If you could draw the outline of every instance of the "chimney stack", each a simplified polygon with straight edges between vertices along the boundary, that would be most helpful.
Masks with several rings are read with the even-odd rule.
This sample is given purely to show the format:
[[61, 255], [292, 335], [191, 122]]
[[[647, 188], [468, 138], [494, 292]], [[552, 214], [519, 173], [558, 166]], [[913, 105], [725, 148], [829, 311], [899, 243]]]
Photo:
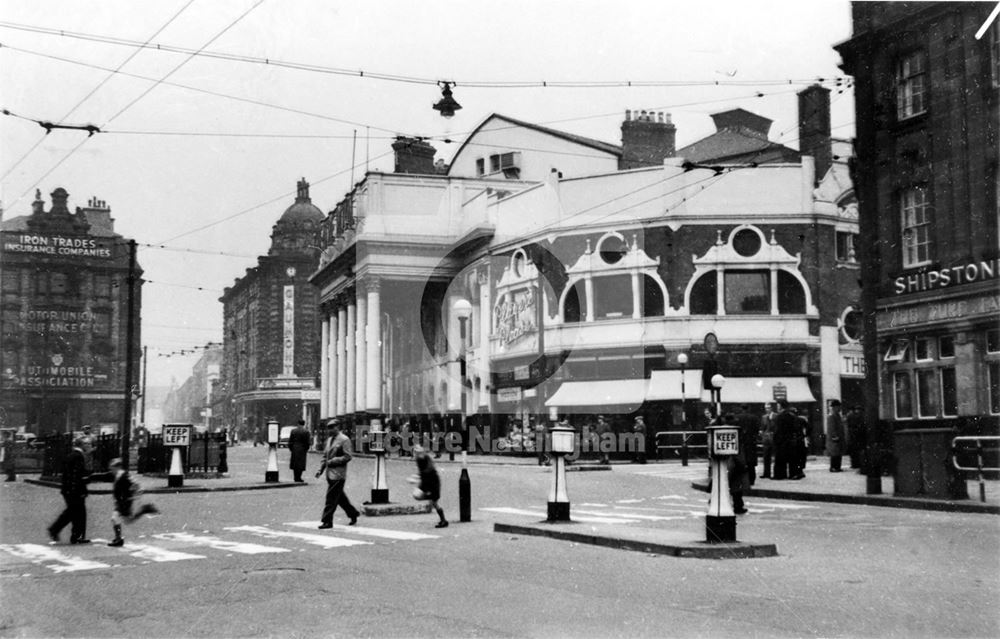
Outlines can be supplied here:
[[395, 173], [423, 174], [437, 174], [434, 161], [435, 148], [423, 139], [399, 136], [392, 145], [395, 156]]
[[810, 86], [798, 93], [799, 145], [801, 154], [815, 157], [815, 175], [817, 184], [826, 175], [832, 164], [832, 148], [830, 114], [830, 90], [816, 84]]
[[619, 170], [626, 170], [635, 168], [662, 165], [664, 159], [675, 155], [675, 146], [676, 128], [673, 124], [669, 113], [648, 111], [626, 110], [625, 119], [621, 126], [622, 136], [622, 156], [619, 162]]

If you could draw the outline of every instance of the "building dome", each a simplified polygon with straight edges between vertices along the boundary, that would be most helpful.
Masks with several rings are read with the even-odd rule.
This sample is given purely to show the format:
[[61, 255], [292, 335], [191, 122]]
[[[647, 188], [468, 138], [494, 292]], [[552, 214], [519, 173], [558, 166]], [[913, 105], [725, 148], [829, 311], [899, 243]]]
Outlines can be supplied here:
[[309, 185], [304, 178], [297, 183], [297, 195], [295, 201], [282, 215], [278, 223], [297, 223], [308, 222], [317, 223], [323, 220], [325, 216], [319, 208], [312, 203], [309, 194]]

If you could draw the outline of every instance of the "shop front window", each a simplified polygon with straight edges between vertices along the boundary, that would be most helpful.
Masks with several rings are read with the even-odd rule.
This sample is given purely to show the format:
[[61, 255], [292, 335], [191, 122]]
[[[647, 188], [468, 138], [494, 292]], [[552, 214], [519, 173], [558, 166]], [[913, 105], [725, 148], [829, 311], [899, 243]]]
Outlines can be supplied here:
[[895, 412], [896, 419], [913, 417], [911, 390], [911, 380], [908, 372], [896, 372], [893, 377]]
[[957, 416], [957, 396], [956, 373], [955, 368], [941, 368], [941, 390], [942, 414], [946, 416]]
[[990, 393], [990, 410], [991, 414], [1000, 414], [1000, 361], [992, 361], [988, 363], [988, 378]]
[[936, 369], [929, 369], [925, 370], [918, 370], [916, 374], [917, 378], [917, 392], [919, 417], [923, 418], [932, 417], [937, 417], [939, 413], [939, 394]]

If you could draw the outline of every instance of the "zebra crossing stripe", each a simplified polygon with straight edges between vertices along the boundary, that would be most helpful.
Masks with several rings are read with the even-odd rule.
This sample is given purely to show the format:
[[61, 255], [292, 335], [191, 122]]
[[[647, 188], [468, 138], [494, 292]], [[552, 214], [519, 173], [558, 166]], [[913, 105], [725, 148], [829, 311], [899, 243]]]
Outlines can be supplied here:
[[166, 549], [146, 544], [138, 544], [128, 542], [120, 549], [133, 557], [159, 563], [195, 559], [205, 559], [205, 556]]
[[331, 548], [361, 545], [371, 545], [371, 542], [343, 538], [317, 534], [273, 530], [262, 526], [241, 526], [237, 527], [228, 527], [224, 530], [250, 533], [272, 539], [283, 538], [293, 538], [326, 548]]
[[16, 557], [29, 560], [33, 563], [42, 565], [57, 573], [71, 572], [104, 568], [109, 568], [109, 565], [101, 562], [90, 560], [66, 554], [51, 546], [36, 544], [13, 544], [11, 545], [0, 545], [1, 549]]
[[155, 534], [155, 538], [167, 541], [177, 541], [195, 545], [207, 546], [214, 549], [246, 554], [284, 553], [290, 551], [284, 548], [247, 543], [233, 542], [224, 540], [208, 535], [196, 535], [183, 532], [175, 533]]
[[[434, 535], [405, 531], [357, 526], [340, 526], [330, 529], [342, 534], [346, 533], [397, 540], [412, 541], [437, 538], [440, 536]], [[311, 528], [315, 529], [317, 525], [315, 521], [304, 521], [300, 522], [289, 522], [284, 525], [306, 528]]]
[[629, 518], [652, 521], [667, 521], [687, 519], [687, 515], [675, 516], [651, 515], [647, 515], [630, 512], [625, 512], [620, 514], [614, 513], [608, 513], [600, 511], [581, 510], [577, 510], [573, 512], [592, 515], [607, 516], [617, 518]]

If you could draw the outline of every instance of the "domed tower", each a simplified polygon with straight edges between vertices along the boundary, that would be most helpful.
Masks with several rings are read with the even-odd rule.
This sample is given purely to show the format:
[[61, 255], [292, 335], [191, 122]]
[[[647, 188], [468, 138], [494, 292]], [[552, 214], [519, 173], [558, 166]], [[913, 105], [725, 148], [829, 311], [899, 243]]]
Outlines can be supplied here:
[[297, 195], [295, 201], [282, 215], [273, 227], [271, 236], [272, 240], [268, 255], [272, 256], [294, 252], [302, 254], [311, 254], [316, 251], [316, 234], [320, 223], [325, 217], [321, 210], [311, 202], [309, 194], [309, 183], [303, 178], [297, 184]]

